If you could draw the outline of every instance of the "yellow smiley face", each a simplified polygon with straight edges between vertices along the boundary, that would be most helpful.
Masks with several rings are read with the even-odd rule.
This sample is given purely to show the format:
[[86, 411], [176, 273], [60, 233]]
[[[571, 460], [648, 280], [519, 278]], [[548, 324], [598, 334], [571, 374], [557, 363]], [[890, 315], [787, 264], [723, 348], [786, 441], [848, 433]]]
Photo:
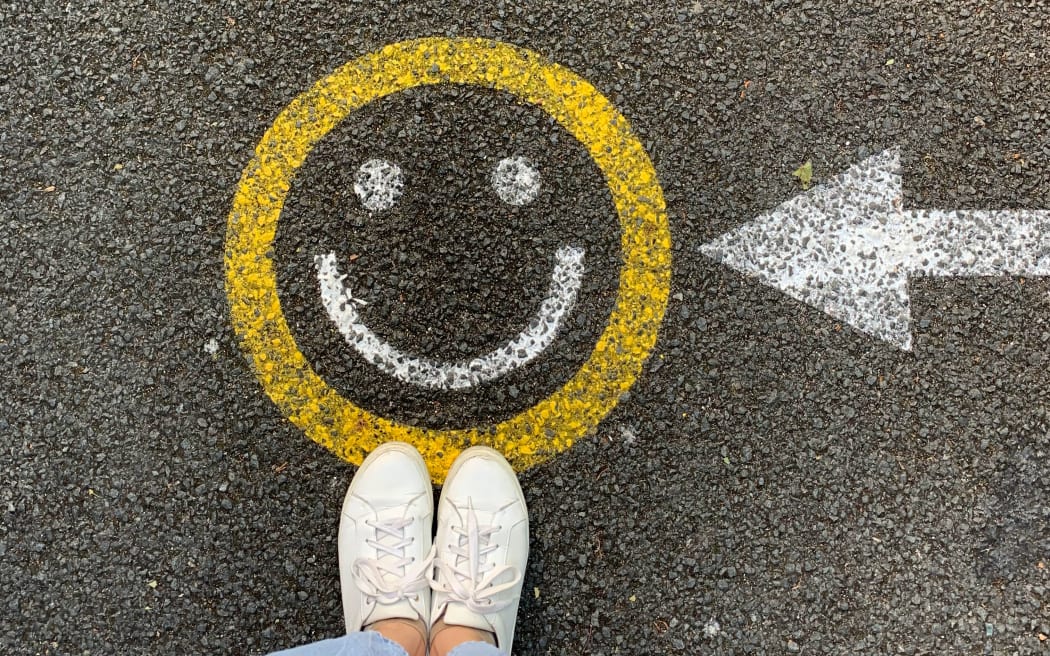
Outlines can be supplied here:
[[[226, 287], [234, 327], [264, 389], [284, 415], [314, 440], [347, 461], [358, 465], [368, 452], [384, 441], [399, 440], [413, 444], [424, 456], [435, 482], [441, 483], [458, 452], [471, 445], [484, 444], [500, 450], [519, 471], [570, 447], [574, 440], [591, 432], [633, 384], [657, 338], [669, 294], [671, 271], [670, 237], [662, 191], [650, 159], [623, 116], [588, 81], [530, 51], [499, 42], [480, 39], [427, 38], [393, 44], [344, 65], [291, 102], [264, 135], [241, 178], [228, 220], [225, 257]], [[281, 310], [273, 259], [273, 244], [281, 211], [295, 175], [315, 144], [352, 112], [371, 102], [414, 87], [441, 84], [474, 85], [505, 92], [543, 109], [582, 144], [603, 174], [620, 221], [622, 263], [615, 306], [589, 358], [559, 390], [520, 413], [496, 425], [451, 429], [413, 427], [372, 413], [347, 400], [321, 378], [299, 350]]]

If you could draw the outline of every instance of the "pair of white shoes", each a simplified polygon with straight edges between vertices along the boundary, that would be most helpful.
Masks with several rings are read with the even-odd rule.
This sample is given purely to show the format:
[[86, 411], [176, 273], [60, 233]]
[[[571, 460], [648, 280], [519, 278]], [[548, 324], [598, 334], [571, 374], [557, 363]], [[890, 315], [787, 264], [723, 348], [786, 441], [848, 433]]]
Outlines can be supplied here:
[[342, 598], [347, 632], [356, 632], [377, 621], [395, 618], [422, 621], [428, 629], [442, 617], [446, 624], [471, 627], [494, 634], [497, 648], [510, 655], [528, 551], [528, 518], [524, 497], [513, 469], [499, 453], [487, 447], [472, 447], [459, 454], [446, 479], [438, 505], [438, 527], [432, 543], [433, 495], [429, 473], [423, 459], [411, 445], [391, 441], [380, 446], [365, 459], [351, 483], [343, 502], [338, 542]]

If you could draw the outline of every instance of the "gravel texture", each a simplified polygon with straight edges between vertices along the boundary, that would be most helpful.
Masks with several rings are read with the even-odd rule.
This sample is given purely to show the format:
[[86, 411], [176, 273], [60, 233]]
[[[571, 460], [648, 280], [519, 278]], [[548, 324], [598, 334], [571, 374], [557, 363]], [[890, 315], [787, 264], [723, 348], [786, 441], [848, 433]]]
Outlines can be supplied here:
[[[335, 538], [340, 501], [353, 471], [287, 423], [263, 392], [232, 334], [222, 280], [225, 224], [233, 189], [258, 140], [279, 110], [315, 80], [360, 54], [412, 36], [471, 35], [505, 40], [537, 51], [585, 76], [627, 116], [654, 160], [668, 203], [675, 254], [672, 298], [659, 341], [640, 381], [597, 431], [559, 457], [522, 475], [534, 536], [516, 642], [520, 654], [1050, 654], [1050, 280], [1013, 278], [912, 279], [913, 351], [901, 352], [705, 257], [698, 247], [801, 192], [792, 172], [809, 159], [816, 184], [889, 147], [900, 146], [906, 208], [1050, 208], [1050, 8], [1047, 2], [595, 2], [590, 3], [31, 1], [0, 7], [0, 465], [0, 652], [7, 654], [261, 653], [340, 633]], [[615, 286], [617, 233], [607, 191], [569, 137], [494, 93], [443, 90], [395, 97], [368, 116], [375, 133], [401, 135], [390, 147], [342, 150], [336, 133], [303, 169], [275, 246], [282, 297], [298, 340], [334, 385], [377, 412], [422, 425], [445, 426], [504, 418], [560, 386], [598, 335]], [[355, 385], [356, 362], [321, 309], [310, 246], [329, 245], [361, 271], [373, 329], [425, 356], [452, 359], [487, 350], [519, 330], [547, 292], [554, 250], [577, 238], [588, 254], [578, 305], [549, 354], [464, 399], [452, 391], [410, 391], [376, 373]], [[354, 175], [368, 158], [388, 159], [403, 169], [403, 208], [425, 188], [438, 230], [391, 231], [355, 212]], [[537, 166], [543, 183], [533, 204], [501, 209], [490, 182], [495, 163], [519, 155]]]

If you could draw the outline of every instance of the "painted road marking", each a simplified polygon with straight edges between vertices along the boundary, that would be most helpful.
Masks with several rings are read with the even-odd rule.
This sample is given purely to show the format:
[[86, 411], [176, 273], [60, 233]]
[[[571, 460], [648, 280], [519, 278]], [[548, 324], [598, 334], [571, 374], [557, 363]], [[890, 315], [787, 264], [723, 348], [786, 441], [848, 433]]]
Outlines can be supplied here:
[[[377, 335], [363, 322], [357, 310], [357, 305], [368, 305], [365, 301], [353, 297], [349, 288], [343, 282], [346, 276], [339, 273], [335, 253], [315, 256], [322, 302], [328, 315], [350, 346], [367, 361], [402, 382], [432, 389], [464, 389], [494, 380], [532, 361], [553, 342], [565, 317], [575, 304], [584, 274], [584, 250], [572, 247], [563, 247], [557, 251], [550, 289], [538, 312], [523, 331], [500, 347], [484, 355], [460, 362], [440, 362], [414, 356], [404, 352]], [[400, 167], [384, 160], [372, 159], [365, 162], [357, 172], [354, 189], [366, 208], [373, 211], [385, 210], [393, 206], [402, 192], [403, 178]], [[516, 156], [502, 159], [494, 168], [491, 181], [498, 196], [509, 205], [522, 206], [534, 200], [540, 190], [540, 173], [527, 158]]]
[[[225, 261], [232, 322], [267, 394], [288, 418], [314, 440], [348, 461], [359, 465], [366, 453], [384, 441], [401, 440], [415, 445], [427, 461], [435, 481], [442, 481], [454, 457], [467, 445], [486, 444], [501, 450], [519, 471], [570, 447], [573, 441], [593, 430], [635, 381], [656, 340], [668, 298], [671, 274], [670, 237], [662, 191], [649, 157], [624, 118], [587, 80], [531, 51], [489, 40], [429, 38], [393, 44], [344, 65], [292, 101], [278, 116], [262, 138], [239, 183], [228, 220]], [[587, 361], [560, 389], [528, 409], [497, 425], [450, 429], [431, 429], [407, 425], [370, 413], [346, 399], [319, 377], [299, 350], [281, 309], [271, 251], [281, 210], [295, 174], [315, 144], [352, 112], [370, 102], [414, 87], [440, 84], [474, 85], [506, 92], [545, 111], [585, 147], [604, 176], [620, 221], [622, 258], [617, 298], [604, 329]]]
[[401, 169], [397, 164], [380, 159], [370, 159], [363, 163], [356, 174], [353, 189], [364, 207], [369, 210], [375, 212], [385, 210], [394, 206], [402, 194], [403, 186], [403, 174]]
[[533, 360], [553, 342], [564, 318], [575, 304], [584, 274], [584, 250], [572, 247], [558, 249], [548, 294], [528, 326], [514, 338], [487, 354], [462, 362], [439, 362], [406, 354], [378, 336], [362, 322], [356, 307], [361, 301], [352, 297], [338, 269], [334, 252], [316, 257], [322, 301], [329, 316], [349, 345], [367, 361], [403, 382], [433, 389], [463, 389], [494, 380]]
[[528, 159], [520, 156], [503, 158], [494, 168], [491, 180], [493, 187], [503, 202], [513, 206], [523, 206], [533, 201], [539, 193], [541, 181], [540, 173]]
[[832, 181], [785, 202], [771, 212], [702, 246], [702, 252], [838, 319], [904, 350], [911, 350], [910, 304], [907, 286], [909, 276], [1050, 276], [1050, 210], [904, 210], [899, 149], [890, 149], [855, 165]]

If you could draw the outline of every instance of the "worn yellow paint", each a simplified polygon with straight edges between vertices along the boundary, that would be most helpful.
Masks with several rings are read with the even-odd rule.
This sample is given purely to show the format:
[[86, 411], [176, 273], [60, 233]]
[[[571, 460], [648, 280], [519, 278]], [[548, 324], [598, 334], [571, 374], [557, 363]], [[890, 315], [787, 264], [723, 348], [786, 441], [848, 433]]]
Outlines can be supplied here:
[[[228, 220], [225, 258], [227, 291], [234, 326], [266, 392], [287, 417], [313, 439], [350, 463], [359, 464], [367, 453], [383, 441], [400, 440], [414, 444], [424, 456], [435, 482], [441, 482], [459, 451], [473, 444], [485, 444], [501, 450], [516, 468], [522, 470], [572, 446], [573, 441], [593, 430], [634, 382], [656, 340], [666, 306], [671, 276], [670, 237], [662, 191], [650, 159], [624, 118], [588, 81], [528, 50], [484, 39], [427, 38], [393, 44], [346, 64], [290, 102], [263, 137], [242, 175]], [[408, 426], [368, 412], [345, 399], [318, 376], [298, 348], [282, 313], [272, 258], [273, 241], [283, 204], [294, 176], [314, 145], [351, 112], [373, 101], [416, 86], [437, 84], [475, 85], [504, 91], [545, 110], [582, 143], [604, 174], [620, 220], [623, 263], [615, 307], [588, 360], [562, 388], [530, 408], [497, 425], [445, 430]]]

